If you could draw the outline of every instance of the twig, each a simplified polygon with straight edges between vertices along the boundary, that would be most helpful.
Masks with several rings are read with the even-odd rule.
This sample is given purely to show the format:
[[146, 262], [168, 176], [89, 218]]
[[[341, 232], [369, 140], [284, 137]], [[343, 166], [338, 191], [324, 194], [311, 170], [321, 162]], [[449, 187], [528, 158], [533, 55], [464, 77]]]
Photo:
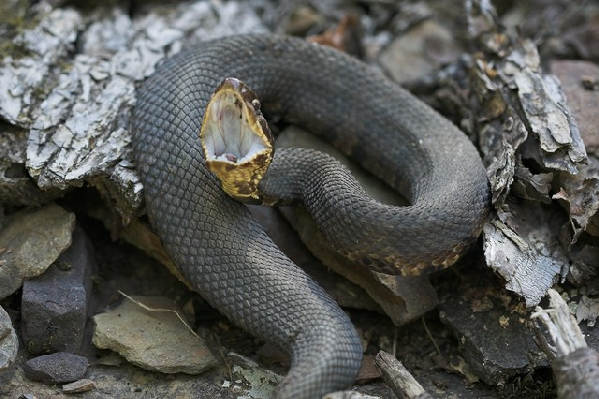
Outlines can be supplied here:
[[377, 395], [377, 397], [365, 394], [355, 391], [340, 391], [331, 393], [325, 395], [322, 399], [380, 399]]
[[428, 327], [424, 318], [423, 316], [422, 318], [423, 326], [429, 338], [435, 347], [438, 355], [441, 355], [441, 353], [440, 349]]
[[379, 351], [375, 359], [376, 364], [380, 370], [384, 381], [386, 382], [400, 399], [432, 399], [432, 398], [401, 363], [393, 356], [387, 352]]
[[543, 309], [537, 306], [535, 312], [531, 315], [531, 319], [538, 319], [545, 327], [547, 334], [543, 334], [538, 322], [536, 325], [541, 348], [552, 361], [552, 365], [557, 387], [557, 395], [559, 399], [599, 398], [599, 353], [588, 347], [580, 330], [567, 304], [555, 290], [549, 288], [550, 309]]
[[221, 357], [224, 363], [226, 368], [229, 375], [229, 379], [230, 381], [234, 381], [232, 368], [228, 360], [227, 359], [222, 346], [219, 336], [213, 332], [212, 333], [212, 337], [216, 340], [219, 354]]
[[192, 328], [187, 322], [180, 314], [177, 310], [169, 309], [151, 308], [141, 302], [136, 300], [132, 297], [124, 293], [120, 290], [118, 290], [118, 293], [123, 296], [130, 300], [137, 305], [141, 307], [145, 310], [151, 312], [170, 312], [174, 313], [177, 317], [196, 338], [201, 339], [201, 338]]

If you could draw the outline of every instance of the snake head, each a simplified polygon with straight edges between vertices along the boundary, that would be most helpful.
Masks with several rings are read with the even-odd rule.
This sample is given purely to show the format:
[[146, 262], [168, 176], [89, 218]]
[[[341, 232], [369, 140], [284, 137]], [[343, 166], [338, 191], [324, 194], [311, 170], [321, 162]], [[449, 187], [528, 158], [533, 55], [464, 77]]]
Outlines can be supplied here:
[[260, 103], [256, 95], [247, 85], [235, 78], [227, 77], [218, 87], [212, 95], [206, 108], [200, 132], [200, 138], [204, 152], [206, 165], [211, 172], [220, 180], [222, 188], [226, 193], [238, 201], [251, 203], [259, 200], [258, 186], [272, 160], [274, 152], [274, 139], [266, 121], [260, 110]]

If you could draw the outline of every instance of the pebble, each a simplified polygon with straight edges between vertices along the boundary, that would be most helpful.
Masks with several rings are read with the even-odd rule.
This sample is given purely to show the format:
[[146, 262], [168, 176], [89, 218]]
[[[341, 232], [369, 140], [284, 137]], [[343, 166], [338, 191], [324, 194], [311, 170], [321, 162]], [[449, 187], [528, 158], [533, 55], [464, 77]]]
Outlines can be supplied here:
[[88, 366], [88, 362], [85, 357], [65, 352], [59, 352], [49, 355], [43, 355], [29, 360], [23, 365], [25, 375], [28, 379], [50, 385], [55, 384], [67, 383], [79, 380], [85, 376]]

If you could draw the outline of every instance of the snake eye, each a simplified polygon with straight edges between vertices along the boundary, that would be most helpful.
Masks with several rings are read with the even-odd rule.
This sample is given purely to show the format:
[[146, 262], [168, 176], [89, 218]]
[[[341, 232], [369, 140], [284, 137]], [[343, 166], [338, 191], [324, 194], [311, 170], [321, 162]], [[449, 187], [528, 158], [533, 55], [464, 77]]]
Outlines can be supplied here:
[[273, 139], [269, 128], [260, 110], [259, 102], [254, 92], [242, 82], [234, 78], [226, 78], [215, 91], [207, 105], [200, 133], [203, 148], [207, 167], [215, 176], [221, 180], [223, 190], [238, 200], [246, 198], [257, 198], [257, 186], [269, 165], [273, 155]]

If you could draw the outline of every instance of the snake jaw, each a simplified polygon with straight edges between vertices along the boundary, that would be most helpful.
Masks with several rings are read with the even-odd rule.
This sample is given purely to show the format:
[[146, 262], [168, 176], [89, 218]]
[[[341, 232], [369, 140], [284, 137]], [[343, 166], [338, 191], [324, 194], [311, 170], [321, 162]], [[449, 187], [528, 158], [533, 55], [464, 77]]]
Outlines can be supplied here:
[[208, 169], [220, 180], [222, 188], [226, 193], [239, 201], [246, 202], [253, 202], [259, 199], [258, 186], [272, 160], [274, 152], [274, 140], [267, 123], [260, 110], [260, 104], [254, 92], [246, 85], [238, 79], [229, 77], [224, 80], [214, 92], [207, 105], [200, 133], [200, 137]]

